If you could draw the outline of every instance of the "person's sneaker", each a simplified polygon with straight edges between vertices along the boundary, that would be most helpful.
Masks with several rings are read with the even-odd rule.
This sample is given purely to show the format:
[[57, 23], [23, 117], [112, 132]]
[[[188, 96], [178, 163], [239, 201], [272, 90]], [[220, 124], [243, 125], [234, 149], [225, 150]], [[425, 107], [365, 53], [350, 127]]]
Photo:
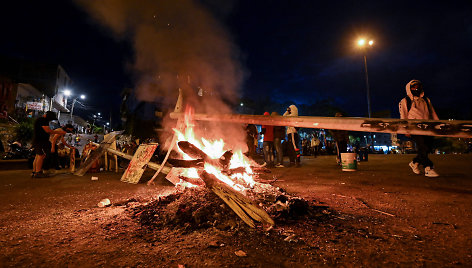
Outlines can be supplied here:
[[282, 168], [285, 166], [283, 165], [279, 163], [280, 164], [278, 164], [274, 167], [278, 168]]
[[430, 167], [426, 167], [425, 170], [425, 176], [428, 177], [438, 177], [439, 175], [438, 173], [434, 171], [435, 170]]
[[418, 166], [419, 166], [419, 163], [414, 163], [412, 160], [409, 164], [410, 167], [415, 174], [421, 174], [421, 172]]
[[35, 172], [34, 178], [45, 178], [49, 177], [48, 175], [42, 172], [37, 172], [36, 174]]

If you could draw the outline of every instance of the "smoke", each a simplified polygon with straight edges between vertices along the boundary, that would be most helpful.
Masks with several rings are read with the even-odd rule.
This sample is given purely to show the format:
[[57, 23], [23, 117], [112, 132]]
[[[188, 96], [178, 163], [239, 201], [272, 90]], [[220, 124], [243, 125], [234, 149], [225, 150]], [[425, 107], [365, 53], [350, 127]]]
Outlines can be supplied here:
[[[239, 60], [240, 55], [237, 47], [233, 44], [230, 36], [223, 27], [202, 4], [197, 1], [187, 0], [168, 1], [164, 0], [142, 0], [138, 1], [120, 0], [77, 0], [78, 4], [82, 7], [97, 21], [111, 31], [116, 38], [123, 40], [130, 40], [134, 49], [134, 58], [130, 66], [135, 79], [135, 92], [139, 100], [152, 101], [158, 100], [169, 106], [176, 101], [179, 87], [183, 92], [185, 101], [193, 106], [197, 112], [212, 113], [231, 113], [230, 108], [225, 103], [238, 101], [238, 92], [241, 86], [245, 73]], [[230, 129], [222, 128], [222, 131], [212, 132], [224, 135]], [[240, 132], [239, 128], [233, 131]], [[204, 96], [199, 96], [199, 91]]]

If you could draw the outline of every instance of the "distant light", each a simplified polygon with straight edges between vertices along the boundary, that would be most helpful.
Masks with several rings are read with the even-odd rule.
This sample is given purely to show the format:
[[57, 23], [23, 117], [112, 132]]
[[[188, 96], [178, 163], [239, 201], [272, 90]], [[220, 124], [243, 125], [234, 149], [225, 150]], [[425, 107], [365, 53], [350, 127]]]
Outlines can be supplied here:
[[66, 96], [70, 96], [71, 95], [71, 91], [67, 89], [65, 90], [64, 91], [64, 95]]
[[240, 106], [244, 106], [244, 105], [241, 101]]
[[365, 44], [365, 39], [359, 39], [358, 42], [359, 47], [360, 46], [364, 46]]
[[80, 94], [80, 97], [82, 100], [86, 98], [86, 96], [82, 94], [81, 96]]
[[107, 122], [106, 125], [109, 126], [109, 122]]
[[99, 117], [101, 114], [99, 111], [98, 113], [97, 113]]
[[372, 40], [370, 40], [368, 44], [371, 46], [373, 45], [374, 41]]

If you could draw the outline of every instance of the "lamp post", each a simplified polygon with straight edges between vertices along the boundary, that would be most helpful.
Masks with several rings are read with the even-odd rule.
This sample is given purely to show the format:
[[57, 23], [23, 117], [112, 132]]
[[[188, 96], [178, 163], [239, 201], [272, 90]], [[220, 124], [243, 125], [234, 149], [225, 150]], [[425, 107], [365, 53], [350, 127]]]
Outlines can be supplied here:
[[[369, 80], [368, 76], [367, 59], [367, 51], [368, 47], [372, 47], [375, 41], [371, 40], [367, 41], [366, 40], [362, 38], [357, 41], [358, 46], [362, 49], [363, 53], [364, 63], [365, 73], [366, 87], [367, 103], [368, 113], [368, 117], [371, 118], [371, 104]], [[374, 145], [374, 139], [372, 135], [372, 133], [370, 133], [372, 144], [373, 147]]]
[[[70, 119], [73, 124], [73, 113], [75, 104], [77, 101], [77, 100], [79, 97], [78, 97], [74, 98], [74, 99], [72, 103], [70, 115]], [[82, 94], [83, 95], [80, 95], [80, 100], [81, 98], [83, 101], [86, 97], [86, 96]]]
[[357, 41], [359, 47], [362, 48], [364, 53], [363, 54], [365, 71], [366, 89], [367, 97], [368, 113], [368, 117], [371, 118], [371, 110], [370, 93], [370, 89], [368, 76], [367, 59], [367, 44], [370, 48], [373, 44], [373, 40], [371, 40], [366, 43], [366, 40], [364, 39], [359, 39], [358, 42]]

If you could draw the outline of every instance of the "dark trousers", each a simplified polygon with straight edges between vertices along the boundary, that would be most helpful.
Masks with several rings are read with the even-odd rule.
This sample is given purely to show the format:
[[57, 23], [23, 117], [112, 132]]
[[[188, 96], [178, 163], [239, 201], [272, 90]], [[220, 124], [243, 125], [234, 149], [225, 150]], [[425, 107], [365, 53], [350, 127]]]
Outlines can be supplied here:
[[274, 138], [274, 145], [276, 153], [276, 164], [283, 164], [283, 150], [281, 140], [280, 138]]
[[263, 143], [263, 147], [264, 159], [267, 164], [268, 165], [270, 166], [274, 164], [274, 142], [272, 141], [264, 141]]
[[347, 141], [345, 140], [338, 140], [340, 141], [336, 141], [337, 149], [337, 154], [340, 161], [341, 161], [341, 153], [346, 153], [347, 151]]
[[415, 141], [417, 149], [417, 155], [413, 160], [414, 163], [418, 163], [424, 167], [424, 168], [429, 167], [433, 168], [433, 163], [428, 157], [428, 155], [431, 151], [433, 146], [433, 142], [434, 138], [431, 136], [412, 135], [411, 138]]
[[290, 163], [300, 163], [300, 154], [299, 141], [299, 137], [298, 133], [293, 133], [293, 139], [295, 140], [295, 144], [297, 148], [298, 149], [295, 149], [292, 141], [292, 134], [287, 134], [288, 138], [287, 141], [288, 151], [289, 155]]

